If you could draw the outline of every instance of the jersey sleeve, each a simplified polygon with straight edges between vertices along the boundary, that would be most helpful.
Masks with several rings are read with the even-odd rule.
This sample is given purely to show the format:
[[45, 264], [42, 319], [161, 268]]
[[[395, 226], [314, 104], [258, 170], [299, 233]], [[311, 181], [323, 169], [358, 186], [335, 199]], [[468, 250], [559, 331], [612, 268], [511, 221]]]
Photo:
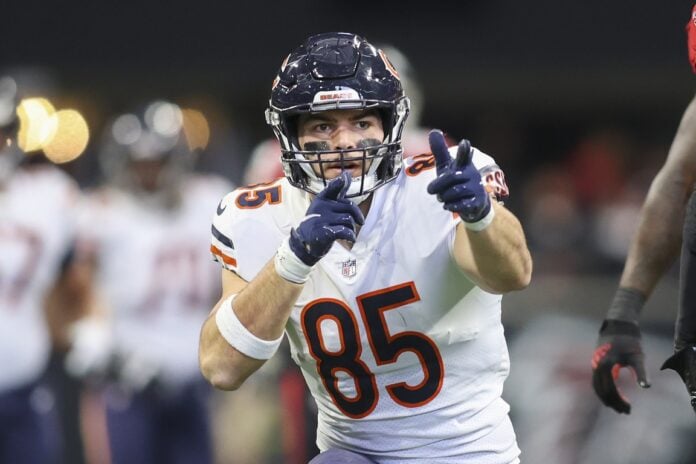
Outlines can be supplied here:
[[230, 192], [223, 197], [219, 204], [211, 226], [211, 243], [210, 250], [214, 259], [224, 268], [231, 271], [236, 272], [238, 267], [236, 251], [233, 240], [233, 227], [235, 220], [230, 204], [234, 192]]
[[257, 205], [245, 204], [244, 199], [252, 197], [252, 191], [242, 188], [225, 195], [218, 205], [211, 225], [211, 245], [210, 249], [214, 259], [225, 269], [234, 272], [247, 281], [252, 280], [269, 260], [273, 257], [284, 236], [284, 231], [277, 227], [278, 216], [277, 203], [267, 202]]

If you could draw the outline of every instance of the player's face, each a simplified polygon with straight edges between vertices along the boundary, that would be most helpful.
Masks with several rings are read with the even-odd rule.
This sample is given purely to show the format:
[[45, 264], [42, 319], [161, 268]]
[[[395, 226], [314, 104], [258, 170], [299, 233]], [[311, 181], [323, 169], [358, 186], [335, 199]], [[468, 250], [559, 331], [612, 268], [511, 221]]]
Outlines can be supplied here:
[[[324, 164], [324, 179], [331, 179], [337, 177], [342, 170], [349, 170], [354, 178], [362, 175], [363, 171], [362, 161], [365, 148], [383, 143], [384, 135], [382, 121], [377, 112], [370, 110], [332, 110], [319, 113], [299, 116], [298, 125], [298, 141], [303, 150], [311, 151], [316, 150], [343, 150], [355, 148], [358, 150], [344, 153], [343, 163], [339, 161], [340, 153], [331, 153], [322, 155], [321, 160], [330, 162]], [[314, 163], [313, 168], [317, 175], [321, 175], [319, 166]], [[363, 169], [368, 170], [373, 160], [367, 160], [368, 165]]]

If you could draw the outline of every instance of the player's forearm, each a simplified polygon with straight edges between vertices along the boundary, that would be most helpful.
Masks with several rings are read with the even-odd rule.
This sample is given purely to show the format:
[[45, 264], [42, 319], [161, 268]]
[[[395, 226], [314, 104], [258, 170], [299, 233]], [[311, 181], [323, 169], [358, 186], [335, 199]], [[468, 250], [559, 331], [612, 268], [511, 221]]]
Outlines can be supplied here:
[[293, 306], [303, 289], [303, 285], [292, 283], [279, 276], [275, 269], [272, 259], [251, 282], [237, 296], [234, 301], [235, 313], [244, 326], [255, 335], [260, 338], [268, 340], [277, 338], [283, 334]]
[[496, 215], [490, 226], [482, 231], [476, 232], [466, 229], [472, 257], [476, 270], [476, 277], [478, 285], [487, 290], [498, 293], [503, 293], [524, 288], [528, 285], [531, 279], [532, 261], [521, 224], [515, 216], [503, 206], [496, 203], [492, 206], [496, 209]]
[[677, 256], [682, 236], [682, 228], [686, 199], [691, 187], [688, 179], [684, 178], [675, 172], [671, 175], [663, 170], [658, 175], [652, 185], [643, 209], [637, 233], [631, 245], [620, 283], [621, 287], [634, 289], [643, 294], [646, 298], [650, 296], [658, 281]]
[[233, 347], [221, 334], [216, 322], [215, 313], [220, 310], [233, 310], [240, 323], [257, 338], [268, 341], [274, 340], [282, 336], [293, 306], [302, 289], [301, 285], [293, 284], [277, 275], [272, 261], [261, 270], [260, 274], [238, 293], [231, 308], [222, 304], [227, 295], [219, 303], [203, 326], [200, 347], [200, 364], [204, 377], [218, 389], [233, 390], [241, 386], [246, 379], [263, 365], [265, 361], [253, 358], [242, 353]]
[[216, 388], [224, 390], [235, 390], [241, 386], [247, 378], [264, 364], [265, 360], [257, 360], [244, 355], [232, 347], [221, 335], [215, 321], [215, 310], [204, 324], [201, 334], [199, 353], [199, 361], [201, 372], [208, 382]]

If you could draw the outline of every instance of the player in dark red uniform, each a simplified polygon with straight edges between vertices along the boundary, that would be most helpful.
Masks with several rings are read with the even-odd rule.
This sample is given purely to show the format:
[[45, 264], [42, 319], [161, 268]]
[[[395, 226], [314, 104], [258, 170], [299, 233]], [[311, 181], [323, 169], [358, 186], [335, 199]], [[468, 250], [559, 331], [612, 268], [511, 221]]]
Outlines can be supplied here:
[[[678, 315], [675, 330], [675, 353], [661, 367], [675, 370], [685, 383], [692, 405], [696, 411], [696, 197], [693, 190], [696, 179], [696, 96], [686, 109], [664, 165], [653, 181], [642, 211], [640, 225], [632, 244], [616, 294], [600, 330], [600, 335], [592, 362], [594, 389], [604, 404], [621, 413], [630, 413], [631, 406], [614, 384], [621, 367], [633, 368], [640, 386], [646, 388], [650, 386], [645, 366], [638, 321], [641, 309], [657, 283], [678, 254], [681, 242], [681, 265]], [[695, 5], [686, 28], [687, 32], [689, 60], [696, 74], [696, 7]]]

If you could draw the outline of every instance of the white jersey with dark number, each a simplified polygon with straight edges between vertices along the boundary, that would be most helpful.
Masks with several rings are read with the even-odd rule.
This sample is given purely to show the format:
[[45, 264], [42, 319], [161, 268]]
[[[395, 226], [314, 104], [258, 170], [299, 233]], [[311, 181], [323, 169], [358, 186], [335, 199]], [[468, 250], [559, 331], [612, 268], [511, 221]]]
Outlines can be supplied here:
[[[503, 383], [509, 372], [509, 359], [501, 322], [501, 296], [488, 293], [475, 286], [456, 266], [452, 253], [458, 217], [444, 210], [435, 197], [426, 193], [426, 185], [436, 176], [432, 155], [421, 155], [407, 160], [397, 180], [375, 191], [371, 208], [351, 250], [336, 242], [311, 274], [293, 310], [286, 330], [293, 354], [319, 407], [318, 445], [321, 450], [337, 447], [361, 453], [380, 463], [516, 463], [519, 452], [508, 414], [508, 406], [501, 397]], [[308, 195], [283, 179], [273, 183], [235, 190], [224, 198], [213, 224], [212, 250], [220, 264], [250, 282], [273, 256], [279, 245], [304, 216], [310, 201]], [[508, 194], [502, 172], [492, 158], [476, 149], [473, 160], [490, 189], [502, 197]]]
[[17, 170], [5, 186], [0, 189], [0, 393], [36, 381], [41, 374], [48, 360], [50, 349], [50, 339], [44, 315], [44, 302], [48, 292], [57, 280], [61, 271], [61, 265], [73, 245], [74, 235], [74, 220], [73, 215], [79, 196], [78, 188], [71, 178], [54, 166], [34, 166]]
[[149, 205], [134, 195], [116, 189], [106, 188], [92, 195], [81, 216], [79, 233], [80, 249], [93, 253], [97, 263], [97, 285], [110, 313], [116, 352], [127, 359], [133, 359], [157, 373], [159, 380], [170, 386], [181, 385], [198, 376], [197, 346], [200, 328], [220, 290], [219, 273], [209, 254], [209, 218], [220, 198], [231, 187], [227, 182], [213, 176], [198, 176], [188, 180], [182, 189], [182, 203], [175, 209], [167, 210]]

